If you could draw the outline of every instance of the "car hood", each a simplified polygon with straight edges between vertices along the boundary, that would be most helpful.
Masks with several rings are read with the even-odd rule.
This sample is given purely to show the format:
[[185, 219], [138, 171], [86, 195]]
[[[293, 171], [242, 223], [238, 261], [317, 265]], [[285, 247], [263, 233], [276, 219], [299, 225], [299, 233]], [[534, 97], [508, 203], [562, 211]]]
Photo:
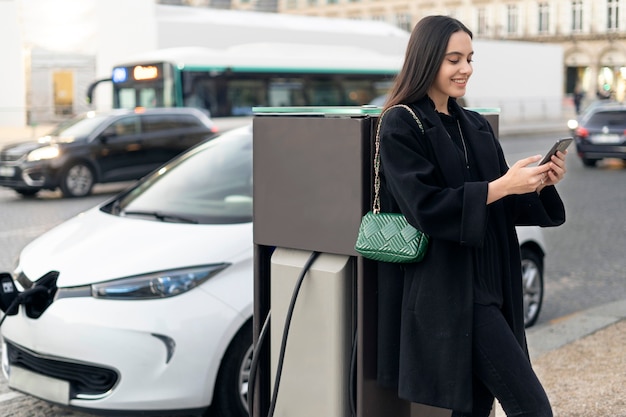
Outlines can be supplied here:
[[32, 282], [50, 271], [59, 271], [58, 287], [71, 287], [151, 272], [191, 266], [223, 262], [235, 262], [252, 257], [252, 223], [221, 225], [208, 225], [169, 223], [111, 215], [94, 208], [65, 222], [37, 238], [21, 251], [19, 267]]
[[7, 145], [2, 148], [2, 152], [17, 155], [23, 155], [36, 149], [55, 144], [63, 145], [63, 144], [86, 141], [84, 137], [61, 137], [45, 136], [35, 141], [31, 140]]
[[28, 141], [30, 142], [25, 142], [15, 143], [7, 145], [2, 148], [2, 152], [8, 154], [18, 155], [22, 155], [27, 153], [33, 150], [49, 145], [49, 143], [43, 143], [32, 141]]

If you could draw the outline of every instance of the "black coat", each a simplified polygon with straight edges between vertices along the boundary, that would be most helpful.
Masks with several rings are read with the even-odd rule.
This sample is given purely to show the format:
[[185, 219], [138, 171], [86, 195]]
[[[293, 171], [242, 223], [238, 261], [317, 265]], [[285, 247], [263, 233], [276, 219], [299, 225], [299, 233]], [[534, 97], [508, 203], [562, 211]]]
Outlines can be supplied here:
[[536, 192], [506, 197], [487, 206], [488, 182], [501, 177], [508, 169], [501, 147], [486, 119], [478, 113], [463, 109], [450, 99], [450, 105], [458, 116], [472, 164], [476, 164], [480, 181], [467, 181], [465, 161], [448, 135], [430, 100], [426, 99], [411, 105], [421, 120], [426, 133], [420, 131], [416, 122], [405, 108], [393, 108], [386, 112], [381, 123], [381, 156], [382, 184], [381, 201], [383, 211], [402, 212], [410, 223], [430, 236], [428, 253], [422, 262], [413, 264], [379, 264], [379, 323], [378, 380], [384, 386], [397, 387], [399, 396], [413, 402], [468, 412], [472, 410], [472, 372], [471, 349], [474, 267], [473, 256], [483, 243], [488, 217], [493, 215], [497, 223], [497, 240], [501, 246], [502, 264], [506, 266], [503, 279], [503, 313], [522, 348], [527, 352], [523, 314], [520, 250], [515, 225], [557, 226], [565, 221], [564, 206], [554, 186], [545, 187], [539, 196]]

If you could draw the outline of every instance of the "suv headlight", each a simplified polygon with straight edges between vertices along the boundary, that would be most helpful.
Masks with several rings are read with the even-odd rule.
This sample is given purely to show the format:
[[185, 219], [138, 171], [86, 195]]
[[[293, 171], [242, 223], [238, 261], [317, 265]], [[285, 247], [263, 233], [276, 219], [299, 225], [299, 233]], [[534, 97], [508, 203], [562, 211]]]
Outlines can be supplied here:
[[28, 153], [27, 161], [35, 161], [51, 159], [55, 158], [59, 156], [60, 152], [59, 148], [56, 146], [46, 146], [41, 148], [36, 149]]
[[176, 296], [192, 289], [206, 281], [213, 276], [230, 266], [229, 262], [209, 265], [168, 271], [158, 272], [94, 284], [91, 285], [91, 295], [96, 298], [127, 300], [154, 299]]

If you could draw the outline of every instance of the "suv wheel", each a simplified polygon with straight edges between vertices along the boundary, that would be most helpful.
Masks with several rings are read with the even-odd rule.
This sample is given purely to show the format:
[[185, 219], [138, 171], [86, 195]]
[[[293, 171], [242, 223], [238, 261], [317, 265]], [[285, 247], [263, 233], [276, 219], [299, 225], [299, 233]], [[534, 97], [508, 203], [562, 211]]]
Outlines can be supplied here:
[[242, 327], [232, 341], [222, 361], [215, 385], [215, 388], [212, 405], [204, 416], [229, 417], [248, 417], [248, 387], [253, 350], [252, 329], [252, 321], [250, 320]]
[[522, 268], [522, 283], [523, 295], [524, 321], [525, 327], [529, 327], [535, 324], [538, 318], [542, 305], [544, 288], [543, 277], [543, 264], [539, 256], [533, 251], [527, 248], [521, 248]]
[[87, 164], [80, 162], [76, 162], [70, 164], [63, 170], [59, 185], [64, 197], [82, 197], [90, 194], [92, 188], [95, 180], [93, 171]]

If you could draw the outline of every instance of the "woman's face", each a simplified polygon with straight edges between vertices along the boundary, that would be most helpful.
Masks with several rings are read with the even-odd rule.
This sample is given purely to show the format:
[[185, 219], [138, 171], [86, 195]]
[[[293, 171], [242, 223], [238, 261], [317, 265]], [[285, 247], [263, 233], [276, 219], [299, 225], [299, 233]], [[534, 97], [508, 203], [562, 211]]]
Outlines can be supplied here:
[[463, 31], [457, 31], [451, 35], [447, 47], [443, 61], [433, 84], [428, 91], [429, 97], [436, 103], [447, 103], [448, 97], [458, 98], [465, 95], [467, 83], [473, 71], [471, 63], [473, 55], [472, 41], [469, 35]]

